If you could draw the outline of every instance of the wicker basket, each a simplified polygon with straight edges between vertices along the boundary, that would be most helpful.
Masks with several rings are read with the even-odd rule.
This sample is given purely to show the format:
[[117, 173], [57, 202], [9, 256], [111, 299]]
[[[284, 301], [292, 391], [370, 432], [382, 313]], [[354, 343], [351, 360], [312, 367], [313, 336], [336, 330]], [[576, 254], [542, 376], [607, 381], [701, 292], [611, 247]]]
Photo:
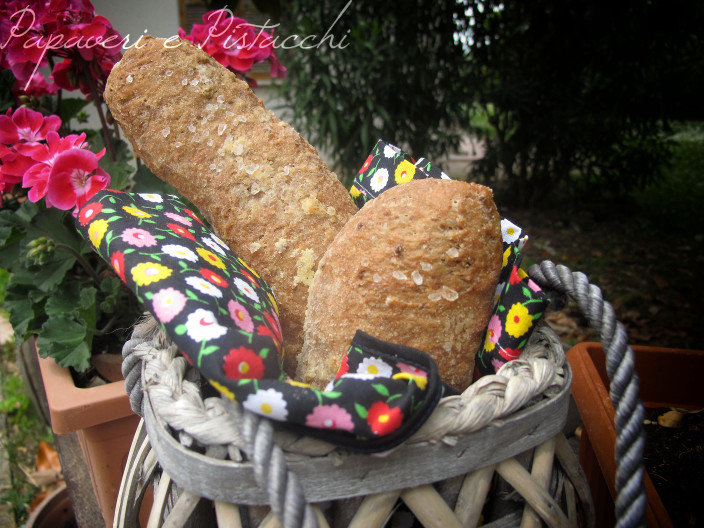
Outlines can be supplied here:
[[[486, 376], [458, 396], [444, 397], [430, 418], [416, 434], [399, 447], [380, 455], [356, 455], [321, 441], [297, 435], [247, 411], [224, 397], [202, 398], [197, 370], [191, 369], [151, 319], [136, 327], [131, 341], [125, 345], [123, 370], [134, 411], [143, 415], [126, 468], [116, 512], [115, 526], [134, 526], [145, 487], [154, 484], [154, 502], [149, 526], [183, 526], [190, 517], [212, 516], [201, 525], [238, 526], [335, 526], [368, 527], [383, 526], [401, 501], [425, 527], [476, 526], [493, 485], [509, 486], [522, 497], [520, 509], [497, 507], [498, 519], [484, 519], [488, 526], [577, 526], [593, 526], [594, 518], [588, 488], [576, 458], [561, 432], [567, 416], [571, 376], [559, 338], [547, 327], [538, 328], [521, 358], [506, 364], [496, 375]], [[643, 407], [637, 399], [637, 380], [622, 326], [613, 320], [613, 310], [584, 276], [547, 262], [530, 270], [533, 279], [556, 292], [571, 294], [600, 335], [612, 363], [606, 367], [619, 394], [614, 398], [618, 425], [621, 400], [627, 399], [628, 415], [636, 417]], [[630, 427], [624, 459], [631, 477], [620, 481], [630, 492], [625, 516], [616, 511], [622, 526], [636, 526], [643, 523], [638, 472], [642, 470], [642, 433]], [[213, 502], [215, 508], [201, 508], [199, 515], [191, 516], [203, 497]], [[614, 361], [614, 340], [626, 359]]]

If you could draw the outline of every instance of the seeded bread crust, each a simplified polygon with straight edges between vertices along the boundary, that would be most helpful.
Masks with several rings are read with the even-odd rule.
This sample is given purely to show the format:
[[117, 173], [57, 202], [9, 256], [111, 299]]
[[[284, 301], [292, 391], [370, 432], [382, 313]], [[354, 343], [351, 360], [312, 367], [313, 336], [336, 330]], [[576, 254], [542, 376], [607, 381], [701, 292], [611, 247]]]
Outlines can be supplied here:
[[472, 183], [435, 179], [423, 179], [393, 187], [365, 205], [341, 230], [322, 258], [310, 289], [305, 326], [304, 346], [299, 358], [298, 379], [321, 388], [333, 379], [357, 328], [386, 341], [416, 348], [429, 353], [437, 362], [442, 380], [459, 390], [463, 390], [471, 383], [475, 356], [490, 316], [502, 261], [502, 249], [500, 220], [490, 188]]
[[158, 177], [171, 184], [196, 205], [219, 237], [268, 282], [277, 297], [286, 353], [284, 361], [286, 373], [294, 374], [303, 339], [303, 324], [309, 287], [319, 260], [334, 237], [357, 210], [344, 187], [321, 159], [315, 149], [291, 127], [274, 116], [245, 83], [204, 52], [186, 41], [168, 42], [163, 39], [143, 38], [139, 45], [129, 49], [110, 74], [105, 92], [105, 100], [133, 147], [135, 152]]

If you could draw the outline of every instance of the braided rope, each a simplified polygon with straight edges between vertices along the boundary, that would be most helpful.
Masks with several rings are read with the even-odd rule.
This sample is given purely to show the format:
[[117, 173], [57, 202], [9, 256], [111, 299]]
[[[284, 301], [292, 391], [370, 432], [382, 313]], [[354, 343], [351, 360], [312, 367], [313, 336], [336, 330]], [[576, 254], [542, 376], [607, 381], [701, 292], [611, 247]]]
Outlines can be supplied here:
[[580, 272], [572, 272], [566, 267], [545, 261], [529, 268], [529, 275], [542, 286], [567, 294], [574, 299], [594, 330], [599, 333], [606, 356], [606, 369], [610, 382], [610, 396], [615, 408], [615, 425], [617, 433], [615, 452], [615, 458], [617, 463], [616, 482], [617, 497], [615, 507], [618, 528], [645, 526], [645, 515], [647, 499], [643, 483], [644, 472], [643, 455], [645, 444], [645, 436], [642, 423], [645, 417], [645, 412], [639, 397], [639, 379], [635, 369], [635, 359], [624, 326], [616, 320], [614, 310], [611, 304], [603, 300], [601, 290], [589, 282], [587, 276]]

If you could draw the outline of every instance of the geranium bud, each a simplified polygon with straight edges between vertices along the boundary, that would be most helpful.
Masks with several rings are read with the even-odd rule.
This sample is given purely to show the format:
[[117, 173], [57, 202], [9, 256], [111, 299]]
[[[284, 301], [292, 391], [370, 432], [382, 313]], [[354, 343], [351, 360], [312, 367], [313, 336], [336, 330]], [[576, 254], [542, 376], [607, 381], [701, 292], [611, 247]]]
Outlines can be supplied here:
[[27, 254], [27, 261], [31, 264], [38, 265], [40, 266], [46, 264], [52, 258], [55, 251], [55, 244], [52, 238], [40, 237], [29, 242], [27, 245], [30, 249]]

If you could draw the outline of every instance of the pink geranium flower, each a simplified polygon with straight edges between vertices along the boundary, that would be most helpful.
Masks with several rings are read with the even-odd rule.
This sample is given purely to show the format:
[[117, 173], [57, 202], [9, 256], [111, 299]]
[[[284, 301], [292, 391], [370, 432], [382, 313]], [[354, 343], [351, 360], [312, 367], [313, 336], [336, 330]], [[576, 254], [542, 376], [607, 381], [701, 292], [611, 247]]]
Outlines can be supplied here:
[[98, 167], [98, 161], [104, 152], [96, 154], [84, 149], [71, 149], [58, 155], [55, 161], [50, 174], [47, 192], [47, 196], [52, 205], [63, 210], [67, 210], [77, 206], [81, 207], [100, 190], [108, 186], [110, 182], [110, 176], [102, 169]]
[[[37, 0], [27, 0], [22, 2], [12, 1], [0, 3], [0, 38], [3, 46], [0, 50], [0, 62], [3, 67], [10, 68], [21, 87], [26, 92], [45, 90], [49, 93], [59, 87], [70, 89], [80, 88], [84, 94], [92, 94], [95, 88], [99, 94], [113, 66], [120, 59], [123, 39], [106, 18], [96, 14], [93, 6], [88, 0], [53, 0], [49, 2]], [[49, 60], [54, 58], [62, 59], [53, 68], [52, 77], [56, 84], [44, 86], [36, 77], [38, 68], [49, 65]]]
[[270, 76], [275, 77], [285, 77], [285, 69], [275, 56], [272, 35], [262, 29], [257, 30], [243, 19], [236, 17], [227, 9], [220, 9], [207, 12], [203, 16], [203, 24], [194, 24], [190, 33], [186, 33], [183, 29], [179, 29], [179, 37], [196, 45], [213, 57], [221, 64], [232, 71], [244, 74], [250, 71], [254, 64], [266, 61], [270, 62]]
[[[47, 135], [46, 143], [34, 143], [18, 145], [17, 150], [28, 157], [32, 158], [36, 163], [23, 173], [22, 186], [26, 188], [29, 186], [28, 197], [31, 201], [36, 202], [46, 196], [50, 174], [57, 156], [63, 152], [75, 148], [83, 148], [87, 146], [84, 142], [86, 134], [77, 135], [73, 134], [62, 138], [55, 131], [50, 131]], [[47, 207], [53, 206], [47, 197]]]
[[49, 131], [57, 131], [61, 125], [61, 120], [57, 115], [44, 116], [39, 112], [23, 107], [17, 109], [14, 114], [10, 108], [5, 115], [0, 115], [0, 142], [7, 144], [12, 144], [21, 140], [27, 142], [36, 142], [45, 140]]
[[55, 83], [48, 83], [46, 79], [42, 73], [38, 72], [31, 76], [27, 83], [16, 80], [12, 88], [13, 95], [17, 98], [22, 95], [32, 96], [39, 98], [45, 95], [54, 95], [58, 92], [59, 88]]

